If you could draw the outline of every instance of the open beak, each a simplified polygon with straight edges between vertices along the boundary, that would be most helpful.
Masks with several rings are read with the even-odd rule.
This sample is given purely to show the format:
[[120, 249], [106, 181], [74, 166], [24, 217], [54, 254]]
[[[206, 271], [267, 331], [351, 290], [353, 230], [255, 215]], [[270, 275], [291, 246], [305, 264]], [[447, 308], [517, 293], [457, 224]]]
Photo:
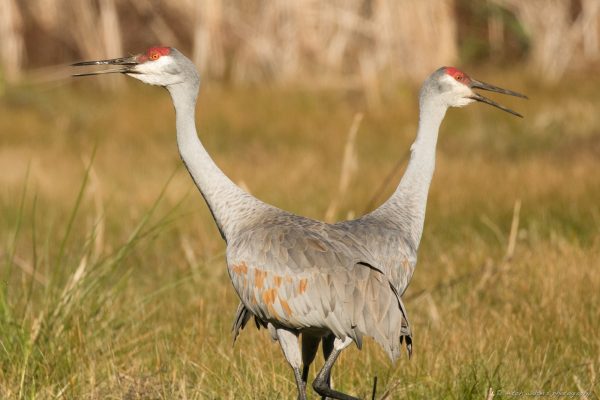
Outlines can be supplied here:
[[120, 66], [119, 68], [112, 68], [104, 70], [95, 71], [91, 72], [73, 74], [73, 76], [85, 76], [102, 74], [117, 73], [135, 73], [134, 67], [139, 64], [137, 60], [137, 56], [133, 56], [129, 57], [119, 58], [114, 59], [91, 61], [86, 61], [70, 64], [74, 66], [103, 65]]
[[[486, 83], [471, 79], [470, 88], [475, 89], [480, 89], [504, 94], [523, 98], [527, 99], [528, 97], [522, 94], [509, 90], [494, 86]], [[523, 118], [522, 115], [483, 96], [479, 94], [474, 92], [470, 98], [493, 106], [519, 117]]]

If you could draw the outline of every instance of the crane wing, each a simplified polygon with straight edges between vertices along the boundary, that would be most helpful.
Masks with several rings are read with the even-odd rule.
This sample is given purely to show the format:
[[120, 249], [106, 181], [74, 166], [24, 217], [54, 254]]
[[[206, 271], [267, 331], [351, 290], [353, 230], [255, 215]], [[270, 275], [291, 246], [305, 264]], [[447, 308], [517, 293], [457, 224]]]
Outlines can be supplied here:
[[417, 249], [412, 243], [404, 228], [388, 218], [383, 218], [369, 214], [358, 219], [341, 222], [335, 225], [340, 229], [351, 231], [365, 247], [369, 249], [378, 266], [390, 280], [401, 296], [408, 286], [414, 272], [417, 260]]
[[299, 331], [306, 329], [320, 329], [330, 331], [339, 337], [351, 337], [360, 348], [363, 335], [371, 336], [384, 347], [392, 359], [398, 358], [402, 336], [410, 343], [410, 328], [404, 307], [396, 290], [385, 274], [370, 261], [372, 257], [350, 233], [312, 220], [301, 220], [295, 224], [269, 223], [246, 230], [228, 243], [227, 256], [229, 275], [243, 305], [239, 307], [233, 329], [235, 337], [252, 315], [264, 323], [269, 322], [276, 326]]

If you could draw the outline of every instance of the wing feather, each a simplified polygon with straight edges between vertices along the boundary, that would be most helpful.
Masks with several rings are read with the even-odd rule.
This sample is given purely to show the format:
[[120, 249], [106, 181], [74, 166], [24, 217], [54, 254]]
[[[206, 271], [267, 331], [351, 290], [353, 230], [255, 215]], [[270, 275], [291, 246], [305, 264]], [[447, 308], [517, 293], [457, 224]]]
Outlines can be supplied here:
[[315, 221], [303, 219], [298, 221], [276, 221], [247, 229], [229, 241], [227, 251], [228, 270], [233, 284], [242, 302], [233, 324], [234, 340], [252, 315], [264, 325], [267, 321], [277, 326], [300, 331], [308, 328], [329, 330], [339, 337], [350, 337], [360, 346], [364, 335], [373, 337], [386, 351], [392, 360], [398, 358], [401, 339], [405, 339], [408, 345], [412, 342], [410, 328], [405, 310], [395, 285], [384, 272], [384, 268], [377, 266], [371, 253], [349, 232]]

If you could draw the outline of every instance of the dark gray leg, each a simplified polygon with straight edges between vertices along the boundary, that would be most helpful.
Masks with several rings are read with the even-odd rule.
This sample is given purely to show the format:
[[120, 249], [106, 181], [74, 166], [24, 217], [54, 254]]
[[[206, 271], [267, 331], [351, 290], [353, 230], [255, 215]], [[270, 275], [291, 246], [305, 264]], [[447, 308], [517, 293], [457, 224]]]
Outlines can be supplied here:
[[[327, 360], [330, 356], [333, 350], [335, 337], [333, 334], [329, 334], [329, 335], [322, 337], [322, 348], [324, 359]], [[327, 386], [331, 388], [331, 374], [329, 373], [326, 378], [326, 380]], [[327, 396], [322, 396], [321, 400], [327, 400]]]
[[302, 359], [303, 367], [302, 376], [302, 380], [306, 386], [310, 366], [312, 362], [313, 362], [317, 352], [320, 338], [317, 336], [313, 336], [302, 333]]
[[300, 400], [307, 400], [306, 393], [306, 386], [305, 382], [302, 381], [301, 373], [299, 368], [294, 368], [293, 366], [293, 370], [298, 390], [298, 395], [297, 399]]
[[360, 400], [357, 398], [332, 389], [327, 382], [327, 377], [329, 377], [331, 369], [340, 353], [344, 349], [352, 343], [352, 341], [349, 337], [343, 340], [335, 338], [333, 348], [323, 367], [320, 371], [313, 383], [313, 387], [316, 392], [322, 396], [340, 400]]

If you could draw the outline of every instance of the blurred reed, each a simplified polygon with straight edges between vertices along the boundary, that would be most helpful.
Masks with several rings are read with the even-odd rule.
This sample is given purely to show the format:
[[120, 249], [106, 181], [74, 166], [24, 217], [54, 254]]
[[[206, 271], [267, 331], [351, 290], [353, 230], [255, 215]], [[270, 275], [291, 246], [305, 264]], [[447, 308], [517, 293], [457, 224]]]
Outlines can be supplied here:
[[568, 70], [576, 70], [596, 62], [600, 59], [599, 30], [600, 14], [600, 0], [582, 0], [578, 2], [559, 0], [533, 0], [529, 1], [509, 0], [492, 0], [496, 3], [514, 12], [530, 39], [529, 65], [534, 72], [550, 82], [555, 82], [563, 76]]
[[[543, 80], [553, 82], [568, 72], [595, 65], [600, 59], [600, 0], [489, 0], [485, 2], [468, 2], [464, 0], [335, 0], [329, 1], [305, 0], [251, 0], [247, 1], [219, 0], [196, 1], [190, 0], [159, 1], [143, 0], [31, 0], [26, 2], [0, 0], [0, 64], [6, 81], [17, 81], [23, 70], [68, 62], [69, 60], [120, 56], [124, 50], [138, 51], [151, 44], [161, 43], [175, 46], [191, 54], [203, 74], [216, 79], [237, 82], [302, 82], [319, 85], [366, 88], [376, 102], [379, 77], [419, 81], [433, 69], [441, 65], [460, 62], [461, 46], [469, 46], [466, 37], [475, 36], [484, 41], [491, 61], [511, 44], [505, 38], [516, 30], [523, 31], [526, 38], [525, 55], [532, 72]], [[482, 17], [485, 33], [479, 28]]]

